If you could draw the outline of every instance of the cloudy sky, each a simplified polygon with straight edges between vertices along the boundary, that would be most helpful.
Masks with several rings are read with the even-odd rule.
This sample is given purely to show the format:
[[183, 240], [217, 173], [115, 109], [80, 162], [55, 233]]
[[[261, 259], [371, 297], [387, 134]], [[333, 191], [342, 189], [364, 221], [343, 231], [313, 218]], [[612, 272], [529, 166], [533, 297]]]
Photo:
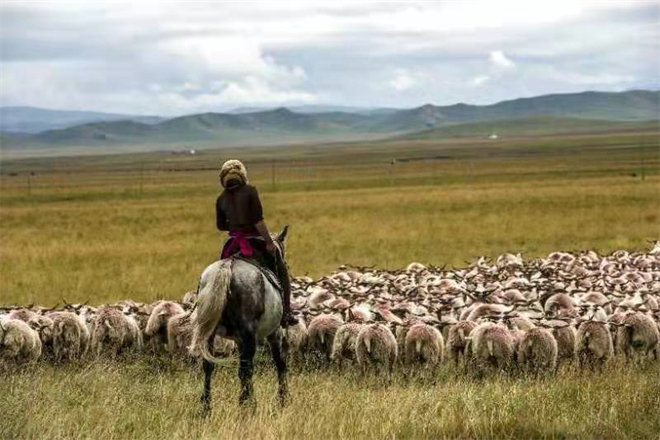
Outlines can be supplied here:
[[63, 109], [80, 109], [140, 114], [174, 115], [204, 111], [219, 111], [237, 107], [312, 104], [328, 104], [367, 107], [380, 106], [411, 107], [427, 103], [443, 105], [459, 102], [486, 104], [519, 97], [590, 90], [613, 91], [660, 88], [660, 1], [600, 1], [440, 2], [243, 2], [62, 2], [1, 1], [0, 6], [0, 105], [26, 105]]

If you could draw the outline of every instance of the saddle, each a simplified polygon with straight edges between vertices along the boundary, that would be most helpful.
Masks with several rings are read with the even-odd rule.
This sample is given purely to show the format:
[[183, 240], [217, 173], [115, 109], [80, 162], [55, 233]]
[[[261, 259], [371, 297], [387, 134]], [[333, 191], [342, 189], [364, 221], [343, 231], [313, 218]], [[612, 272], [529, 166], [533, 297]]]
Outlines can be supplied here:
[[283, 290], [278, 274], [276, 272], [277, 263], [276, 258], [267, 253], [265, 249], [265, 241], [260, 237], [248, 237], [253, 254], [252, 258], [247, 257], [241, 253], [240, 248], [232, 253], [231, 249], [232, 245], [232, 239], [227, 240], [222, 249], [221, 257], [229, 258], [233, 260], [239, 259], [251, 264], [261, 271], [268, 281], [282, 294]]

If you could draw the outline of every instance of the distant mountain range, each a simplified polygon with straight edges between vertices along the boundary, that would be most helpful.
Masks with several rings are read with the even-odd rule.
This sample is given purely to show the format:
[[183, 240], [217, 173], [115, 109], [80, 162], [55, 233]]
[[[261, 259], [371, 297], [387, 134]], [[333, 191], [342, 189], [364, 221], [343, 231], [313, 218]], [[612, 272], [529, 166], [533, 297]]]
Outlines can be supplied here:
[[[380, 107], [371, 108], [367, 107], [335, 106], [337, 105], [301, 105], [299, 106], [292, 106], [286, 107], [290, 110], [297, 113], [311, 114], [337, 112], [361, 114], [368, 115], [393, 113], [401, 109], [396, 108]], [[275, 109], [278, 107], [241, 107], [230, 110], [228, 113], [235, 114], [240, 114], [266, 111]]]
[[49, 130], [61, 129], [83, 124], [95, 122], [105, 122], [121, 120], [130, 120], [147, 124], [157, 123], [164, 119], [156, 116], [135, 116], [131, 115], [85, 111], [55, 110], [22, 106], [8, 107], [0, 107], [0, 132], [8, 132], [37, 133]]
[[[179, 148], [183, 146], [214, 147], [233, 145], [265, 145], [295, 142], [353, 140], [393, 137], [412, 139], [431, 139], [461, 136], [481, 136], [493, 132], [510, 135], [524, 135], [557, 132], [580, 132], [629, 127], [656, 127], [660, 116], [660, 92], [639, 90], [618, 93], [590, 92], [548, 95], [512, 100], [484, 106], [470, 105], [461, 103], [449, 106], [426, 105], [411, 109], [355, 109], [351, 111], [315, 111], [337, 109], [313, 107], [296, 111], [286, 108], [265, 110], [239, 109], [234, 113], [207, 113], [184, 116], [165, 120], [155, 117], [142, 117], [86, 112], [60, 112], [49, 110], [52, 119], [41, 118], [51, 124], [63, 124], [77, 117], [102, 117], [106, 119], [63, 128], [39, 132], [13, 133], [4, 129], [0, 139], [0, 144], [4, 150], [29, 148], [86, 147], [101, 149], [106, 152], [114, 146], [134, 146], [138, 148]], [[22, 121], [16, 108], [1, 108], [2, 127], [6, 127], [5, 115], [10, 115], [11, 127], [34, 126], [41, 109], [22, 110], [26, 116]]]
[[555, 134], [578, 134], [632, 131], [653, 131], [660, 132], [660, 121], [618, 121], [593, 119], [551, 117], [534, 117], [532, 118], [499, 120], [484, 122], [469, 123], [437, 127], [430, 129], [401, 135], [395, 138], [401, 140], [426, 140], [458, 138], [462, 137], [501, 138], [507, 139], [513, 137], [550, 135]]

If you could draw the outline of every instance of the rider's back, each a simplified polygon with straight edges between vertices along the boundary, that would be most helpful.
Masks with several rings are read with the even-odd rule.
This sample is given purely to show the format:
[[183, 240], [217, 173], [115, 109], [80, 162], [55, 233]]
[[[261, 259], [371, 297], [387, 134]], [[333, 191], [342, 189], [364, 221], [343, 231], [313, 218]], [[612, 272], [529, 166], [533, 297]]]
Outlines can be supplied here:
[[263, 219], [263, 210], [257, 189], [248, 183], [231, 189], [226, 189], [221, 193], [216, 202], [216, 206], [218, 225], [218, 229], [229, 231], [256, 232], [255, 224]]

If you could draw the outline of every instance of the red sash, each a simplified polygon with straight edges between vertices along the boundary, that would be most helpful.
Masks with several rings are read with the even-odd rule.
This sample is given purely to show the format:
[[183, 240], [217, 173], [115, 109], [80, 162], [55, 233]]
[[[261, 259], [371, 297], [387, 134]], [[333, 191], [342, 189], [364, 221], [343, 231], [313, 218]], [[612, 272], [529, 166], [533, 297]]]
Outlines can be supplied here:
[[223, 259], [228, 258], [235, 254], [239, 250], [242, 255], [247, 258], [253, 258], [255, 251], [250, 241], [250, 238], [258, 238], [261, 236], [252, 232], [234, 231], [229, 232], [230, 240], [228, 244], [223, 250], [221, 257]]

